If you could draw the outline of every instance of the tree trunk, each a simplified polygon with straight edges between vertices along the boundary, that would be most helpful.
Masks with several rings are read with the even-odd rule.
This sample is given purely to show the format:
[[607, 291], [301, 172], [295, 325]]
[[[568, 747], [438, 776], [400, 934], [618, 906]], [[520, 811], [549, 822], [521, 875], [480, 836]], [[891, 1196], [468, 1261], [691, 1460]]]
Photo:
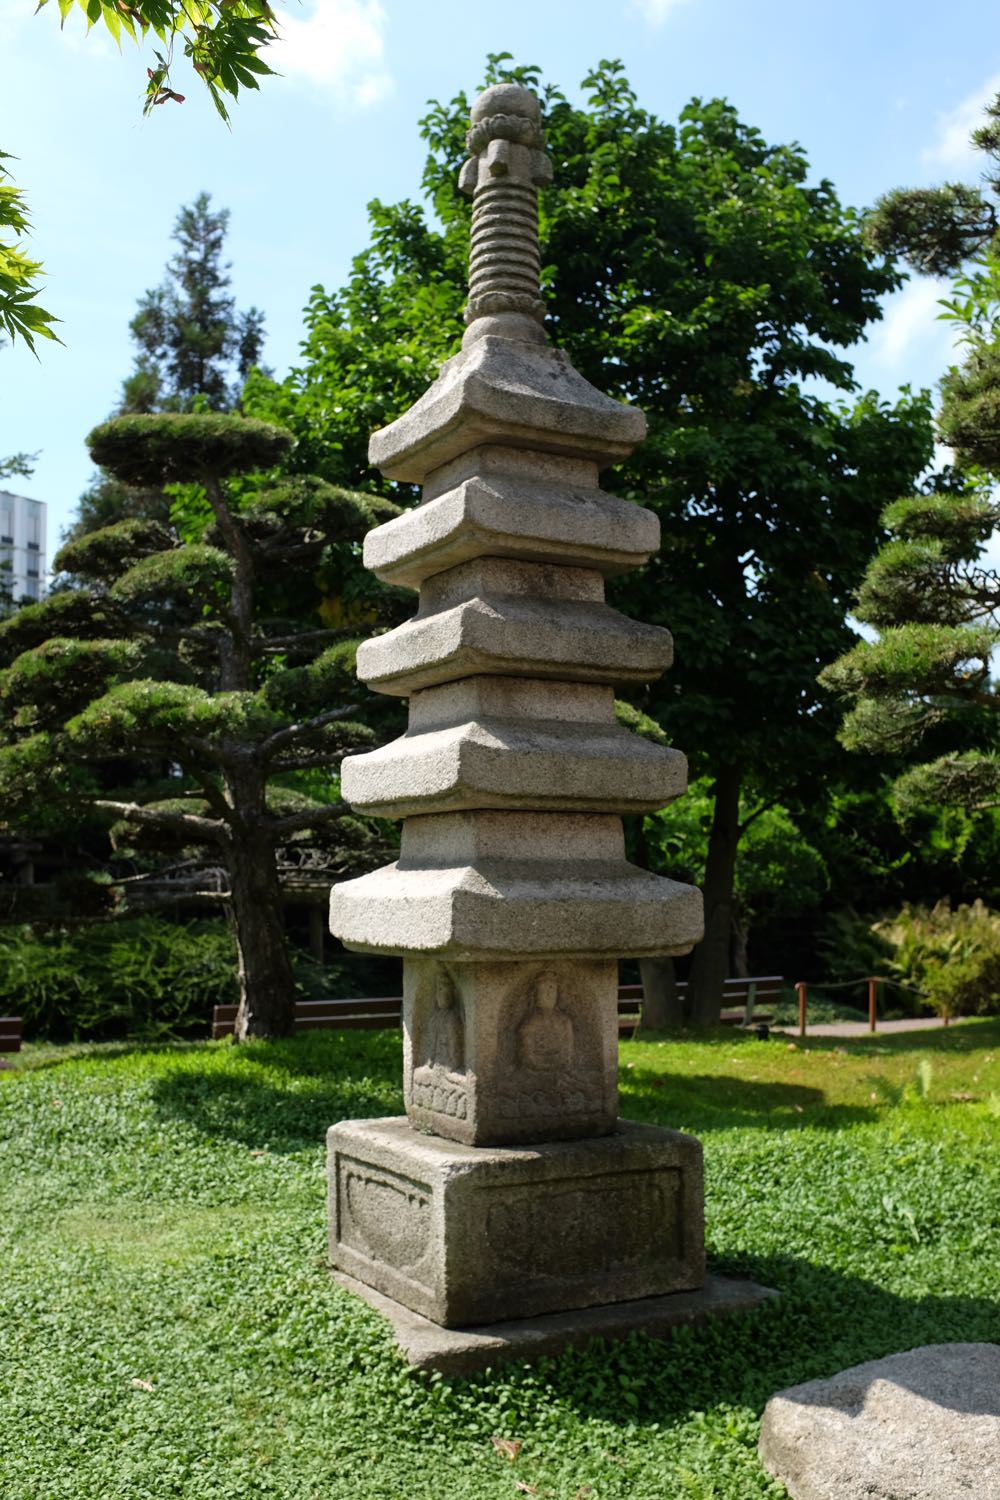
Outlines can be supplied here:
[[309, 936], [310, 950], [313, 958], [320, 965], [325, 964], [325, 938], [327, 927], [326, 908], [310, 905], [308, 909]]
[[685, 1023], [684, 1008], [678, 993], [674, 963], [671, 958], [646, 958], [638, 961], [643, 989], [643, 999], [640, 1024], [642, 1030], [660, 1030], [680, 1027]]
[[718, 1024], [721, 1014], [723, 989], [728, 967], [733, 914], [733, 891], [737, 850], [739, 838], [739, 807], [741, 772], [737, 766], [724, 766], [717, 772], [715, 780], [715, 800], [704, 884], [705, 936], [694, 952], [689, 987], [689, 996], [692, 1025], [699, 1026]]
[[294, 1027], [295, 984], [287, 949], [283, 904], [273, 851], [268, 840], [243, 830], [235, 831], [228, 852], [230, 891], [229, 912], [236, 939], [239, 962], [240, 999], [235, 1031], [236, 1041], [254, 1038], [272, 1038], [290, 1035]]
[[738, 978], [748, 978], [750, 974], [748, 959], [748, 945], [750, 925], [750, 915], [744, 903], [738, 898], [734, 898], [732, 925], [732, 975]]

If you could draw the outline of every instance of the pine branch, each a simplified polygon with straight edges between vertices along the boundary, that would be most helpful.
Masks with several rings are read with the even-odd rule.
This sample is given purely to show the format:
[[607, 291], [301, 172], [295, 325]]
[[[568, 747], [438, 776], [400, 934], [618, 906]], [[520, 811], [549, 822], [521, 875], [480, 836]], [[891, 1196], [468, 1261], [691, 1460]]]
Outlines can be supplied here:
[[264, 759], [270, 760], [285, 745], [309, 735], [330, 724], [347, 719], [358, 712], [358, 706], [353, 703], [308, 720], [290, 725], [275, 732], [257, 746], [257, 754]]
[[168, 829], [215, 842], [222, 842], [227, 831], [225, 825], [218, 821], [195, 815], [127, 802], [98, 798], [91, 804], [101, 810], [113, 812], [131, 822], [146, 826]]
[[335, 768], [349, 754], [354, 753], [350, 747], [344, 747], [337, 750], [310, 755], [283, 757], [272, 763], [273, 769], [283, 772], [316, 769], [326, 769]]
[[334, 642], [345, 637], [346, 633], [343, 629], [331, 627], [309, 631], [304, 631], [289, 635], [268, 637], [262, 635], [254, 639], [254, 647], [267, 652], [284, 651], [307, 652], [326, 642]]
[[345, 804], [331, 804], [305, 809], [271, 821], [268, 825], [268, 833], [278, 837], [298, 831], [321, 828], [349, 815], [352, 810]]

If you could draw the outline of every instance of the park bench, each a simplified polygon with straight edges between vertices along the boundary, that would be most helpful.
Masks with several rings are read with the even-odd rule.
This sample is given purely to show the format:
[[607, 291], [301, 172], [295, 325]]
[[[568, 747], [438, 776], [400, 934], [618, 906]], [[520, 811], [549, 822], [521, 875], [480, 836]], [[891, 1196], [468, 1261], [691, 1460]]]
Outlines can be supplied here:
[[[366, 1029], [390, 1029], [401, 1025], [402, 1009], [402, 997], [336, 999], [296, 1002], [294, 1027], [296, 1031], [325, 1028]], [[217, 1005], [213, 1010], [212, 1033], [213, 1039], [229, 1036], [234, 1033], [237, 1005]]]
[[18, 1017], [0, 1017], [0, 1053], [15, 1053], [20, 1051], [22, 1042], [22, 1019]]
[[[294, 1027], [296, 1031], [323, 1028], [368, 1029], [391, 1029], [400, 1025], [402, 1017], [402, 998], [341, 998], [296, 1002]], [[757, 1002], [773, 1002], [781, 998], [784, 982], [780, 975], [726, 980], [723, 996], [724, 1006], [737, 1002], [741, 1009], [723, 1009], [722, 1020], [746, 1027], [770, 1022], [772, 1015], [756, 1011]], [[642, 985], [622, 985], [618, 992], [618, 1033], [632, 1035], [639, 1026], [643, 996]], [[216, 1039], [233, 1035], [237, 1005], [219, 1005], [213, 1009], [212, 1038]], [[678, 981], [677, 988], [682, 998], [687, 988], [686, 981]]]
[[[748, 1028], [773, 1022], [773, 1012], [762, 1012], [756, 1009], [759, 1003], [774, 1004], [782, 998], [785, 979], [781, 976], [755, 976], [746, 978], [727, 978], [724, 984], [721, 1022]], [[643, 999], [642, 984], [622, 985], [619, 989], [618, 1014], [619, 1034], [633, 1035], [639, 1026]], [[688, 987], [687, 981], [681, 980], [676, 982], [678, 997], [684, 999]]]

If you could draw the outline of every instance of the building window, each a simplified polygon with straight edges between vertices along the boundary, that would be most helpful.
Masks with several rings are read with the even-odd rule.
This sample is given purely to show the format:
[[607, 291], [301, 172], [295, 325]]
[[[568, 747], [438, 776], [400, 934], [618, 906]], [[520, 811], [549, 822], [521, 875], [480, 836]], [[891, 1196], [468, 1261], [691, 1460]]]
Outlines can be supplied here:
[[29, 540], [26, 545], [27, 546], [27, 550], [37, 552], [40, 550], [40, 543], [37, 541], [33, 541]]

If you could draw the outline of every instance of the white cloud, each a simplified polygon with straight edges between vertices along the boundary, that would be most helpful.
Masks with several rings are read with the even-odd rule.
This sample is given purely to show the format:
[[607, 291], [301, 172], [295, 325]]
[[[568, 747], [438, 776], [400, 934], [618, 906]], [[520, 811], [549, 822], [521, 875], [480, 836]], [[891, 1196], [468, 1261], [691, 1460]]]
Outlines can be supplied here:
[[952, 358], [953, 334], [949, 324], [938, 321], [940, 299], [948, 293], [949, 282], [942, 278], [914, 277], [887, 301], [884, 316], [871, 335], [872, 354], [880, 365], [897, 372], [899, 379], [906, 380], [906, 366], [919, 359], [922, 365], [928, 355], [934, 353], [940, 358], [940, 374]]
[[281, 16], [278, 37], [269, 50], [268, 60], [278, 72], [289, 78], [303, 78], [327, 88], [340, 101], [367, 107], [378, 102], [392, 90], [392, 78], [385, 63], [384, 38], [386, 15], [380, 0], [314, 0], [304, 19], [285, 11]]
[[922, 154], [924, 161], [948, 170], [978, 175], [982, 166], [979, 155], [970, 144], [970, 137], [973, 130], [983, 123], [984, 109], [1000, 91], [1000, 74], [993, 74], [980, 88], [969, 95], [950, 111], [938, 112], [936, 140]]
[[672, 13], [688, 3], [688, 0], [632, 0], [633, 8], [637, 10], [651, 26], [658, 28], [663, 25]]

